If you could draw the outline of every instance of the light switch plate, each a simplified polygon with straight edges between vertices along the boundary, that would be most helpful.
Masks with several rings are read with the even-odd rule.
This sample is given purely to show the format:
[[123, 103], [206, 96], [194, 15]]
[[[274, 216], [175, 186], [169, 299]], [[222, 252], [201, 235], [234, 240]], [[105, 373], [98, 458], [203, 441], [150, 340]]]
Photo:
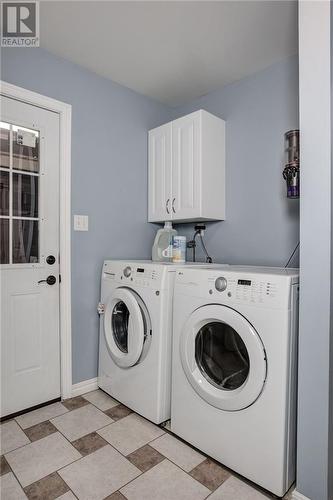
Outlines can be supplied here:
[[77, 231], [88, 231], [88, 223], [89, 223], [87, 215], [74, 215], [74, 230]]

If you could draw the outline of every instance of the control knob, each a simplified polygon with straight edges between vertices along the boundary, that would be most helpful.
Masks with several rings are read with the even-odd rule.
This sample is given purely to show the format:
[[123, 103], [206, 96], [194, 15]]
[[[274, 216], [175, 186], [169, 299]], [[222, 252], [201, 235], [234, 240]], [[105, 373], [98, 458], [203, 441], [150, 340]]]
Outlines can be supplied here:
[[223, 277], [218, 277], [215, 281], [215, 287], [217, 291], [221, 292], [225, 290], [226, 290], [227, 286], [227, 280]]
[[128, 267], [125, 267], [123, 271], [123, 275], [127, 278], [131, 276], [132, 271], [130, 266], [126, 266]]

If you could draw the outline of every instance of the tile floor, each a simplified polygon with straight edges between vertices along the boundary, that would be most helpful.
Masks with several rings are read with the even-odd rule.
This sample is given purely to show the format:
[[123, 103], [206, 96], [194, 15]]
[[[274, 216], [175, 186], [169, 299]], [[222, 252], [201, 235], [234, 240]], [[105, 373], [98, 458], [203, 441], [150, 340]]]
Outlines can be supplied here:
[[81, 500], [199, 500], [207, 498], [211, 500], [263, 500], [273, 497], [248, 483], [168, 433], [133, 412], [101, 391], [97, 390], [62, 402], [58, 402], [20, 416], [1, 425], [1, 500], [18, 500], [27, 498], [31, 500], [69, 500], [77, 498]]

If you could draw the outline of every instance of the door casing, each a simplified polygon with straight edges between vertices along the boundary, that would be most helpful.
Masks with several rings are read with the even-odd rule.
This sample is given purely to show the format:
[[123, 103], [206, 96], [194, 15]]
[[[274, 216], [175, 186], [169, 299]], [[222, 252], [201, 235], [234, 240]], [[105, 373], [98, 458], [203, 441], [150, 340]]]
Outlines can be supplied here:
[[0, 91], [1, 95], [27, 103], [57, 113], [60, 119], [60, 163], [59, 167], [60, 171], [60, 273], [61, 277], [60, 294], [60, 360], [61, 365], [60, 369], [61, 379], [61, 398], [64, 399], [71, 397], [72, 393], [72, 365], [71, 332], [71, 219], [71, 115], [72, 105], [62, 102], [0, 80]]

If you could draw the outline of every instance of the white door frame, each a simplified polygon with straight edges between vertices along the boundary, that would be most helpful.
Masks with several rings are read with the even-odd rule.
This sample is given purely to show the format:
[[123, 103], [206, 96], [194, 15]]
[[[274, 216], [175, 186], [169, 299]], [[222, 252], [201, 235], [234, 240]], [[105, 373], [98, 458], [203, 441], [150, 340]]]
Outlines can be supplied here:
[[71, 397], [72, 393], [72, 364], [71, 341], [71, 116], [72, 106], [68, 104], [25, 89], [0, 80], [0, 91], [1, 95], [21, 101], [57, 113], [60, 119], [60, 152], [59, 156], [60, 160], [60, 269], [61, 278], [60, 293], [60, 353], [61, 365], [60, 369], [61, 377], [61, 398], [64, 399]]

